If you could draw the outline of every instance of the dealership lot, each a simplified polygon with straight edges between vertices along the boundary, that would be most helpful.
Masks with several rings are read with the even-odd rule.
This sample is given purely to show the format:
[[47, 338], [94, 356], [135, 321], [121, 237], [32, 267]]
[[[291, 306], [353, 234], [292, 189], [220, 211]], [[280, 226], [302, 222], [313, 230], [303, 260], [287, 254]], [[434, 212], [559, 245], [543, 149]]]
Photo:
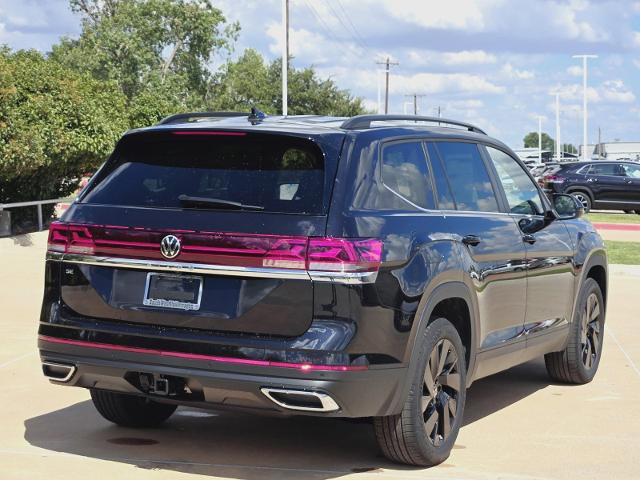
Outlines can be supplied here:
[[0, 392], [0, 460], [3, 479], [64, 478], [190, 478], [277, 479], [382, 478], [582, 478], [639, 478], [637, 456], [640, 448], [640, 332], [637, 326], [640, 267], [612, 266], [604, 355], [596, 379], [585, 387], [550, 384], [542, 361], [532, 362], [475, 383], [469, 391], [465, 422], [451, 457], [441, 466], [427, 470], [398, 467], [377, 455], [371, 427], [366, 423], [296, 417], [282, 419], [233, 413], [180, 409], [164, 428], [152, 430], [129, 430], [110, 425], [93, 410], [87, 391], [50, 385], [41, 375], [35, 345], [41, 295], [46, 233], [0, 240], [0, 304], [3, 310], [0, 319], [0, 379], [4, 387]]

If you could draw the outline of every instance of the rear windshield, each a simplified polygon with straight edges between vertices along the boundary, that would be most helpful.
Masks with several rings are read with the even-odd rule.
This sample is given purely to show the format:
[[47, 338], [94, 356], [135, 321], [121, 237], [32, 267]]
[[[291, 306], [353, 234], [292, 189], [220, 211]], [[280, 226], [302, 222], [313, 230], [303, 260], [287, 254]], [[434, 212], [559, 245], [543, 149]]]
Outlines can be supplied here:
[[221, 210], [245, 210], [305, 214], [320, 214], [323, 210], [325, 183], [323, 154], [317, 145], [307, 139], [278, 135], [212, 132], [208, 134], [182, 131], [125, 141], [100, 173], [100, 178], [81, 200], [83, 203], [162, 208], [191, 208]]

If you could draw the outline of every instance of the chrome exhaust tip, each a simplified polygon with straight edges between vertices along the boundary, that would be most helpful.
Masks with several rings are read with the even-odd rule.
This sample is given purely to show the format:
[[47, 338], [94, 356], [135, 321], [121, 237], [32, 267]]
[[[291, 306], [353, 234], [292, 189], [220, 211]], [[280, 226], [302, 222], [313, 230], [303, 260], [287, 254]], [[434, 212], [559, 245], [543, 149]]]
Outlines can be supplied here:
[[326, 393], [313, 391], [295, 390], [280, 388], [262, 387], [261, 392], [273, 402], [283, 408], [291, 410], [314, 412], [331, 412], [338, 411], [340, 408], [333, 398]]
[[76, 371], [76, 366], [74, 365], [63, 364], [52, 362], [46, 361], [42, 361], [42, 370], [44, 375], [49, 379], [57, 382], [66, 383], [72, 378]]

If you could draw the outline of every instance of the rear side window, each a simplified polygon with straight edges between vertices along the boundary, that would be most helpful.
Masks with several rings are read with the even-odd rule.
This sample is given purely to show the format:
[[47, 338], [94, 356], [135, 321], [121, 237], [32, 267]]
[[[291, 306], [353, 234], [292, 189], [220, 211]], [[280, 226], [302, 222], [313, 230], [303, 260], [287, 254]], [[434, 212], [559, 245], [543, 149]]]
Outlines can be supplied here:
[[588, 174], [593, 175], [607, 175], [609, 176], [620, 175], [620, 170], [618, 165], [614, 164], [592, 164], [589, 169]]
[[451, 193], [447, 177], [439, 155], [432, 143], [427, 144], [429, 158], [437, 193], [438, 208], [444, 210], [455, 210], [456, 206]]
[[[382, 180], [384, 185], [396, 195], [422, 208], [433, 208], [433, 194], [429, 170], [423, 148], [422, 143], [417, 141], [386, 144], [382, 148]], [[399, 197], [400, 205], [392, 205], [397, 208], [402, 208], [401, 200]], [[396, 200], [393, 204], [399, 204]]]
[[323, 154], [319, 148], [309, 140], [278, 135], [248, 134], [243, 133], [210, 135], [173, 132], [128, 141], [121, 145], [105, 168], [97, 185], [82, 198], [83, 203], [163, 208], [238, 209], [273, 212], [308, 214], [322, 214], [325, 187]]
[[458, 210], [470, 211], [499, 212], [499, 206], [485, 165], [477, 145], [472, 143], [458, 142], [435, 142], [434, 145], [442, 160], [456, 205]]

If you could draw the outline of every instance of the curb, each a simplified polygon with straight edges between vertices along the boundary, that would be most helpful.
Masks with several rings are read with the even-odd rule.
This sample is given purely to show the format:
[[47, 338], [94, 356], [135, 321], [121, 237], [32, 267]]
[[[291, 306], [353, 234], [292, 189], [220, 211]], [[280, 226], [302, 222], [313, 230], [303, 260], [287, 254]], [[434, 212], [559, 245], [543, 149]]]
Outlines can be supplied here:
[[635, 224], [613, 223], [592, 223], [596, 229], [608, 230], [629, 231], [636, 231], [640, 232], [640, 224]]

